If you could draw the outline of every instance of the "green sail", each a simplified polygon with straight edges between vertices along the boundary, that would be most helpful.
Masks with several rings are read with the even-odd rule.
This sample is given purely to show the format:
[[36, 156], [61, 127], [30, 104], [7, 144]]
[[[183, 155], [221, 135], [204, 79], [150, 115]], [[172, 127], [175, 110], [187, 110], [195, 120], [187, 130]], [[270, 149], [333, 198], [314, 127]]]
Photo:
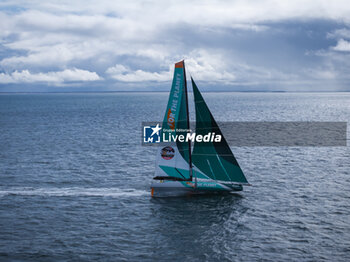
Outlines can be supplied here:
[[[187, 90], [185, 72], [183, 68], [183, 90], [181, 99], [181, 103], [178, 117], [176, 125], [176, 130], [177, 128], [176, 134], [180, 135], [184, 135], [186, 138], [187, 132], [185, 131], [190, 129], [189, 125], [188, 112]], [[184, 160], [188, 163], [190, 163], [190, 144], [187, 142], [182, 142], [178, 141], [177, 140], [176, 145], [180, 153]], [[186, 178], [189, 178], [188, 173]]]
[[[186, 136], [187, 132], [183, 131], [180, 132], [176, 130], [189, 130], [188, 111], [187, 91], [185, 69], [184, 61], [181, 61], [177, 63], [176, 62], [175, 67], [173, 81], [172, 86], [169, 97], [168, 103], [163, 122], [162, 127], [163, 128], [162, 133], [169, 133], [175, 135], [182, 135]], [[185, 142], [181, 142], [177, 141], [176, 145], [181, 155], [186, 162], [189, 163], [190, 154], [189, 153], [189, 144]], [[176, 131], [172, 132], [168, 132], [164, 130], [172, 130], [171, 129]]]
[[206, 104], [193, 79], [191, 79], [193, 88], [196, 116], [196, 135], [205, 135], [211, 132], [221, 136], [221, 142], [195, 142], [192, 154], [192, 162], [193, 166], [198, 168], [202, 172], [210, 178], [215, 180], [246, 184], [249, 183], [248, 182], [241, 169], [219, 128], [215, 120]]
[[[169, 135], [186, 135], [189, 128], [188, 112], [187, 89], [186, 82], [184, 60], [175, 64], [174, 76], [168, 102], [163, 121], [162, 128], [162, 133], [167, 139]], [[157, 161], [156, 176], [161, 177], [167, 176], [182, 179], [190, 179], [191, 173], [189, 172], [190, 166], [190, 144], [187, 142], [182, 142], [178, 141], [176, 142], [170, 142], [166, 145], [161, 145], [159, 149]], [[164, 156], [168, 152], [173, 156], [167, 157]]]

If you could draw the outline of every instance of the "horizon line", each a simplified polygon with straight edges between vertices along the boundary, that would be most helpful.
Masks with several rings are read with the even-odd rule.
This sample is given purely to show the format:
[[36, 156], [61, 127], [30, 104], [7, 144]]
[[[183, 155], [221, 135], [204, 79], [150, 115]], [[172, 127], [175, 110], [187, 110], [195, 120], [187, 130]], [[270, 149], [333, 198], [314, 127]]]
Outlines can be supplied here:
[[[0, 91], [0, 94], [30, 94], [49, 93], [167, 93], [170, 91], [141, 91], [131, 90], [129, 91], [122, 90], [118, 91]], [[274, 90], [266, 91], [255, 90], [249, 91], [228, 91], [224, 90], [222, 91], [200, 91], [203, 93], [350, 93], [350, 91], [284, 91], [286, 90], [280, 91], [281, 90], [273, 91]], [[189, 93], [193, 93], [193, 91], [188, 91]]]

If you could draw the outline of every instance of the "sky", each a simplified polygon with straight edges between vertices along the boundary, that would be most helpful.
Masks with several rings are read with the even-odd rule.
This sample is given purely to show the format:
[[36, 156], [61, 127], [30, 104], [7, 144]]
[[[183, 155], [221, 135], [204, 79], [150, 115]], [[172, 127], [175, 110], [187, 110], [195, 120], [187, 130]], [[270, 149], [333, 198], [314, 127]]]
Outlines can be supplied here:
[[188, 76], [192, 76], [202, 91], [350, 91], [350, 4], [346, 1], [298, 1], [269, 0], [251, 1], [209, 1], [205, 0], [145, 1], [49, 1], [11, 1], [1, 0], [0, 8], [0, 92], [145, 91], [168, 91], [171, 85], [174, 63], [184, 59]]

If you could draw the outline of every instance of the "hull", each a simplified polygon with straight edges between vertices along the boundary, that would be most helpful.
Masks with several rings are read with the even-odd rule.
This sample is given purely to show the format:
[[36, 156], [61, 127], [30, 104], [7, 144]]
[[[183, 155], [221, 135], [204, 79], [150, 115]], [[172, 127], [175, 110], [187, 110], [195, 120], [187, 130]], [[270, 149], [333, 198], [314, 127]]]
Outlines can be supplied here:
[[213, 182], [198, 182], [196, 188], [194, 182], [182, 181], [161, 181], [159, 182], [153, 182], [151, 186], [151, 197], [175, 197], [196, 195], [228, 193], [233, 192], [242, 191], [243, 187], [240, 185], [233, 185], [227, 186], [219, 183]]

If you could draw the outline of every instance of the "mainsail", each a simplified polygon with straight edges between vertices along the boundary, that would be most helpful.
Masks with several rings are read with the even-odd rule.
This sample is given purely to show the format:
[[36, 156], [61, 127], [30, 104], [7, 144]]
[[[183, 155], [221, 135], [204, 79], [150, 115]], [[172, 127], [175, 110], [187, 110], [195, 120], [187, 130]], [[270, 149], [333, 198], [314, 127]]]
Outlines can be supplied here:
[[[167, 106], [162, 126], [162, 133], [173, 135], [186, 135], [189, 128], [188, 110], [187, 91], [185, 71], [184, 60], [175, 64], [174, 76]], [[156, 167], [156, 175], [155, 179], [162, 179], [171, 178], [181, 180], [191, 180], [191, 160], [190, 143], [177, 141], [178, 142], [169, 142], [166, 146], [162, 145], [159, 147], [158, 151]]]
[[196, 85], [191, 77], [194, 96], [196, 116], [196, 135], [206, 135], [211, 132], [222, 136], [221, 142], [195, 142], [194, 144], [192, 156], [192, 163], [194, 167], [195, 177], [198, 173], [197, 168], [208, 177], [219, 182], [227, 182], [243, 184], [249, 184], [240, 167], [219, 128]]

